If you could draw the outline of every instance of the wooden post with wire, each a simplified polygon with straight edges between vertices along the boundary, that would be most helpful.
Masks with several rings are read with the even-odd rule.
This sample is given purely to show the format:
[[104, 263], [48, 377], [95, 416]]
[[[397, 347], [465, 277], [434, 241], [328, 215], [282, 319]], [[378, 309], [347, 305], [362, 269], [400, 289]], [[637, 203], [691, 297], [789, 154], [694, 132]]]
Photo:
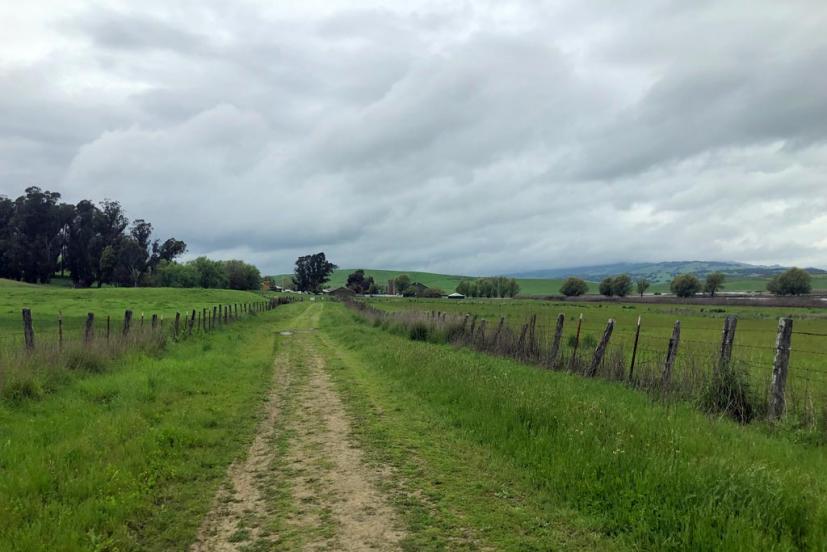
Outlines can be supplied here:
[[637, 320], [635, 335], [632, 354], [629, 372], [628, 380], [632, 382], [636, 360], [640, 334], [641, 328], [641, 316], [639, 316]]
[[557, 317], [554, 334], [550, 348], [548, 362], [550, 368], [553, 368], [557, 360], [560, 351], [560, 347], [563, 333], [565, 318], [564, 314], [560, 313]]
[[776, 349], [772, 374], [769, 402], [769, 415], [771, 420], [775, 420], [781, 418], [784, 414], [786, 410], [786, 406], [785, 391], [788, 372], [791, 349], [791, 342], [793, 323], [792, 318], [781, 318], [779, 321], [776, 343]]
[[586, 375], [588, 377], [594, 377], [605, 355], [615, 324], [615, 319], [609, 319], [606, 327], [599, 343], [595, 350], [592, 360]]
[[672, 335], [669, 341], [667, 353], [664, 363], [661, 376], [661, 387], [664, 389], [669, 386], [675, 361], [677, 354], [680, 340], [681, 326], [680, 321], [676, 321], [674, 326]]
[[581, 329], [582, 325], [583, 315], [582, 312], [579, 316], [578, 323], [576, 331], [574, 347], [570, 361], [569, 368], [570, 372], [574, 370], [576, 361], [577, 353], [579, 345]]

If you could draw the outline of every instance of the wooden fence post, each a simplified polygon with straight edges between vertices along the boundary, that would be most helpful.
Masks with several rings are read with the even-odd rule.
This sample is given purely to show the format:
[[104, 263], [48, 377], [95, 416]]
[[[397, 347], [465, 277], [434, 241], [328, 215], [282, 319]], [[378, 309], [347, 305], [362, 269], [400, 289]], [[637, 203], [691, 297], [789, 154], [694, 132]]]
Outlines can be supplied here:
[[124, 314], [123, 327], [122, 333], [125, 338], [129, 335], [131, 323], [133, 312], [130, 310], [126, 310]]
[[793, 322], [792, 318], [780, 318], [779, 323], [776, 341], [776, 349], [771, 382], [770, 397], [770, 407], [769, 412], [771, 421], [777, 419], [784, 415], [786, 408], [785, 390], [788, 372], [791, 348], [791, 341]]
[[34, 350], [35, 344], [31, 310], [27, 308], [22, 308], [22, 315], [25, 346], [26, 350], [30, 352]]
[[229, 307], [230, 306], [226, 305], [224, 307], [224, 324], [226, 325], [228, 322], [228, 317]]
[[144, 312], [142, 312], [140, 317], [140, 321], [139, 328], [141, 332], [143, 332], [144, 326]]
[[478, 345], [481, 349], [485, 349], [485, 333], [486, 321], [487, 320], [483, 319], [480, 324], [479, 329], [479, 335], [477, 339]]
[[632, 381], [638, 347], [641, 328], [641, 316], [639, 316], [637, 322], [634, 341], [632, 354], [629, 373], [628, 380]]
[[191, 336], [193, 332], [193, 328], [195, 324], [196, 318], [196, 311], [194, 308], [191, 313], [191, 315], [188, 327], [188, 336]]
[[207, 329], [206, 324], [207, 314], [207, 310], [206, 308], [202, 308], [201, 320], [200, 322], [202, 331], [206, 331]]
[[58, 344], [59, 352], [63, 352], [63, 318], [62, 311], [59, 311], [58, 322], [58, 338], [59, 336]]
[[549, 367], [553, 367], [555, 363], [560, 350], [560, 346], [564, 327], [565, 315], [560, 313], [557, 318], [554, 335], [552, 341], [549, 353]]
[[536, 341], [536, 325], [537, 315], [533, 314], [530, 319], [529, 324], [528, 339], [528, 358], [533, 359], [535, 358], [538, 352], [539, 348]]
[[515, 358], [522, 359], [523, 357], [523, 352], [525, 345], [525, 341], [528, 329], [528, 323], [522, 324], [522, 326], [520, 335], [518, 339], [516, 350], [514, 353]]
[[577, 351], [579, 346], [580, 336], [583, 317], [582, 312], [579, 317], [578, 322], [575, 338], [575, 342], [570, 363], [569, 370], [572, 371], [576, 362]]
[[107, 343], [108, 343], [110, 339], [111, 327], [111, 316], [107, 314], [106, 325], [106, 337]]
[[157, 329], [158, 323], [158, 315], [154, 312], [151, 316], [151, 329], [153, 332]]
[[217, 311], [217, 307], [213, 306], [212, 310], [212, 314], [210, 322], [210, 327], [211, 331], [215, 326], [216, 322]]
[[676, 321], [674, 326], [672, 335], [669, 341], [667, 353], [662, 372], [661, 383], [662, 388], [666, 388], [671, 381], [671, 377], [678, 349], [680, 338], [680, 321]]
[[731, 359], [733, 344], [735, 336], [737, 323], [737, 318], [734, 316], [727, 316], [724, 321], [724, 325], [722, 333], [722, 338], [718, 362], [715, 368], [720, 371], [730, 364]]
[[499, 321], [498, 326], [493, 339], [493, 347], [496, 352], [499, 345], [500, 336], [502, 332], [505, 322], [505, 318], [501, 316]]
[[91, 344], [94, 336], [94, 313], [88, 312], [85, 324], [84, 339], [84, 343], [87, 345]]
[[599, 343], [595, 350], [592, 360], [586, 375], [588, 377], [593, 377], [595, 376], [599, 366], [603, 359], [615, 325], [615, 319], [609, 319], [606, 327]]
[[174, 339], [178, 340], [179, 330], [180, 320], [181, 316], [180, 312], [176, 312], [174, 323], [173, 332]]

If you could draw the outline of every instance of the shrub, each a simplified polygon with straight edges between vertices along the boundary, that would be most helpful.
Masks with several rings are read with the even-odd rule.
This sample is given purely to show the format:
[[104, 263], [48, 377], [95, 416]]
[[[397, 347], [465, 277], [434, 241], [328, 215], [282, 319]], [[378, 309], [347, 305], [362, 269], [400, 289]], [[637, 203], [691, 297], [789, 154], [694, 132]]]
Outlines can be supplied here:
[[614, 294], [614, 290], [613, 279], [612, 277], [606, 277], [600, 282], [599, 286], [599, 290], [600, 294], [605, 296], [610, 297]]
[[409, 339], [416, 341], [428, 341], [429, 327], [423, 322], [416, 322], [411, 325], [409, 332]]
[[777, 295], [799, 295], [811, 293], [811, 276], [805, 271], [798, 268], [791, 268], [785, 272], [772, 278], [767, 285], [767, 290]]
[[730, 364], [715, 370], [712, 377], [703, 390], [700, 401], [701, 409], [709, 413], [718, 414], [724, 414], [741, 423], [747, 423], [756, 417], [758, 400], [750, 388], [748, 377], [745, 371]]
[[678, 297], [685, 298], [691, 297], [700, 292], [702, 288], [701, 282], [699, 281], [697, 277], [691, 274], [683, 274], [675, 277], [672, 281], [670, 287], [671, 291]]
[[580, 296], [584, 294], [588, 291], [588, 286], [584, 280], [574, 277], [569, 277], [564, 282], [559, 291], [564, 295], [569, 297], [574, 296]]

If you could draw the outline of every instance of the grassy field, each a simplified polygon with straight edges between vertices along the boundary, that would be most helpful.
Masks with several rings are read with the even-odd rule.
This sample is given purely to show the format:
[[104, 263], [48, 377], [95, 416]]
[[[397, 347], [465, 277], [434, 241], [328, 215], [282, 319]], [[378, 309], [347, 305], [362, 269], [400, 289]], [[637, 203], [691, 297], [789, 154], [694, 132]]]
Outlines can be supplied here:
[[[338, 370], [332, 371], [360, 424], [359, 438], [383, 461], [394, 465], [408, 485], [421, 489], [436, 512], [451, 512], [445, 523], [457, 518], [479, 537], [478, 546], [507, 550], [575, 549], [712, 550], [767, 550], [820, 549], [827, 538], [827, 480], [823, 476], [827, 460], [825, 449], [795, 445], [782, 436], [768, 436], [758, 429], [704, 416], [688, 406], [653, 404], [644, 394], [604, 382], [533, 368], [508, 360], [439, 345], [411, 341], [355, 322], [353, 315], [338, 309], [323, 320], [323, 330], [338, 350]], [[430, 525], [439, 550], [440, 526], [431, 509], [408, 508], [408, 523]]]
[[687, 354], [678, 354], [677, 369], [698, 361], [698, 355], [714, 357], [720, 342], [724, 316], [735, 315], [739, 320], [732, 358], [748, 369], [756, 392], [765, 393], [771, 374], [778, 317], [789, 316], [794, 319], [793, 349], [789, 377], [790, 400], [810, 398], [816, 402], [812, 405], [801, 404], [793, 406], [815, 409], [820, 416], [822, 407], [827, 411], [827, 310], [818, 308], [708, 307], [691, 305], [541, 302], [526, 300], [452, 300], [372, 299], [370, 303], [388, 310], [421, 310], [476, 314], [494, 324], [502, 315], [513, 328], [523, 323], [532, 315], [537, 315], [540, 334], [544, 341], [549, 341], [558, 313], [566, 315], [564, 334], [567, 339], [575, 335], [578, 316], [583, 315], [582, 332], [583, 342], [590, 345], [589, 353], [601, 335], [609, 318], [617, 320], [612, 339], [613, 348], [621, 348], [626, 357], [630, 358], [638, 316], [642, 320], [638, 361], [658, 365], [664, 357], [675, 320], [681, 320], [681, 351]]
[[[794, 423], [739, 425], [725, 418], [704, 415], [687, 401], [657, 401], [644, 392], [454, 347], [414, 341], [365, 324], [340, 303], [321, 299], [291, 304], [151, 352], [126, 352], [97, 373], [76, 372], [52, 392], [34, 400], [0, 401], [0, 550], [163, 550], [188, 548], [227, 477], [229, 464], [243, 457], [275, 393], [281, 406], [266, 437], [273, 454], [248, 479], [267, 505], [240, 513], [242, 525], [228, 538], [243, 549], [302, 548], [320, 542], [333, 549], [348, 541], [336, 513], [344, 496], [324, 482], [354, 473], [336, 468], [344, 456], [352, 468], [383, 475], [377, 488], [399, 520], [402, 550], [686, 550], [819, 550], [827, 540], [827, 448], [805, 438]], [[780, 313], [793, 315], [798, 331], [827, 334], [827, 315], [819, 309], [717, 308], [665, 305], [580, 304], [511, 300], [472, 301], [376, 299], [371, 302], [384, 309], [471, 312], [495, 320], [504, 315], [513, 325], [536, 313], [544, 331], [559, 312], [566, 313], [569, 336], [579, 315], [584, 314], [583, 339], [598, 337], [608, 317], [617, 318], [617, 343], [627, 345], [634, 321], [643, 317], [643, 349], [663, 353], [675, 318], [684, 323], [684, 347], [718, 344], [723, 315], [739, 315], [736, 355], [764, 370], [756, 381], [768, 379], [776, 320]], [[243, 295], [204, 291], [182, 298], [180, 290], [86, 290], [79, 300], [75, 290], [4, 284], [4, 291], [80, 316], [90, 301], [119, 313], [128, 305], [175, 309], [184, 298], [202, 304], [243, 301]], [[818, 353], [827, 341], [815, 335], [795, 335], [791, 377], [795, 386], [806, 368], [823, 370]], [[335, 410], [320, 378], [328, 378], [350, 422], [328, 425]], [[363, 456], [363, 467], [353, 463], [353, 449]], [[16, 318], [20, 306], [4, 298]]]
[[292, 317], [301, 304], [284, 306], [219, 332], [171, 346], [160, 358], [137, 354], [126, 355], [107, 373], [78, 378], [45, 400], [0, 406], [0, 550], [155, 550], [182, 549], [191, 541], [229, 462], [240, 454], [249, 440], [259, 414], [257, 406], [266, 390], [274, 351], [274, 331], [280, 321]]
[[[470, 276], [448, 275], [426, 272], [364, 269], [367, 276], [372, 276], [378, 285], [385, 286], [389, 280], [401, 274], [408, 274], [413, 281], [422, 283], [429, 287], [436, 287], [448, 293], [453, 292], [462, 279], [474, 279]], [[537, 279], [517, 278], [521, 295], [532, 296], [558, 295], [564, 279]], [[733, 278], [725, 283], [725, 292], [766, 292], [767, 278]], [[356, 269], [338, 269], [333, 273], [327, 286], [333, 288], [345, 285], [348, 275]], [[827, 276], [814, 276], [812, 281], [814, 290], [821, 291], [827, 291]], [[649, 288], [648, 293], [669, 293], [669, 282], [659, 282], [654, 284]], [[589, 294], [598, 295], [598, 282], [589, 282]], [[280, 275], [275, 277], [278, 283], [290, 275]]]
[[113, 287], [82, 289], [27, 284], [0, 279], [0, 346], [10, 341], [19, 343], [22, 335], [21, 308], [27, 307], [32, 310], [35, 333], [54, 338], [57, 330], [58, 312], [63, 313], [66, 334], [80, 335], [87, 313], [92, 311], [100, 325], [109, 315], [114, 324], [119, 324], [127, 308], [133, 310], [136, 322], [143, 312], [148, 319], [154, 312], [167, 320], [174, 318], [176, 311], [185, 312], [217, 305], [261, 301], [261, 295], [242, 291], [193, 288], [189, 289], [167, 288], [117, 288]]

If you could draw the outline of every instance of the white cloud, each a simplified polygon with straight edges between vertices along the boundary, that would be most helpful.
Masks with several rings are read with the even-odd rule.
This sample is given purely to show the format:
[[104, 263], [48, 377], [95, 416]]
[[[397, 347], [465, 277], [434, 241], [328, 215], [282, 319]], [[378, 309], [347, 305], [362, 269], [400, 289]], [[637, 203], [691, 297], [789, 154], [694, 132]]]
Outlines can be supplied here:
[[32, 183], [64, 193], [69, 200], [118, 198], [133, 216], [150, 219], [161, 234], [185, 239], [192, 253], [244, 257], [270, 272], [289, 270], [296, 255], [324, 249], [338, 264], [483, 273], [630, 260], [705, 258], [826, 266], [824, 236], [827, 105], [823, 98], [827, 52], [823, 11], [805, 2], [748, 4], [733, 0], [711, 3], [502, 2], [302, 2], [287, 8], [264, 2], [98, 3], [57, 10], [50, 2], [31, 2], [15, 14], [0, 11], [16, 28], [0, 38], [0, 193], [15, 195]]

